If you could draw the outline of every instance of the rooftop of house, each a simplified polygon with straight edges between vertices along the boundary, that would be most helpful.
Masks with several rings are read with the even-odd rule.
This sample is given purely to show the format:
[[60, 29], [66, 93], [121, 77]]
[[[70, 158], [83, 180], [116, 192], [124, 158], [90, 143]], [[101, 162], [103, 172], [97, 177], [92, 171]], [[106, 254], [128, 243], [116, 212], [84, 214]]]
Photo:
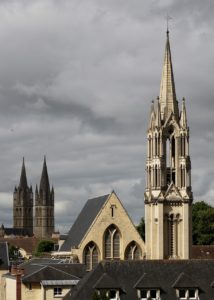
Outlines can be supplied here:
[[185, 288], [183, 289], [190, 288], [198, 289], [200, 297], [200, 300], [209, 299], [214, 299], [214, 289], [212, 285], [214, 281], [214, 260], [147, 260], [142, 261], [103, 261], [92, 271], [83, 278], [74, 289], [67, 294], [64, 300], [78, 300], [76, 299], [87, 300], [91, 299], [96, 290], [107, 289], [117, 289], [120, 293], [120, 300], [127, 299], [138, 300], [137, 290], [144, 289], [159, 289], [160, 291], [162, 300], [169, 299], [175, 299], [176, 295], [176, 289]]
[[23, 270], [24, 274], [22, 282], [39, 282], [44, 279], [47, 280], [64, 280], [77, 279], [81, 278], [85, 275], [86, 271], [86, 266], [82, 264], [66, 263], [65, 264], [63, 260], [58, 259], [36, 258], [34, 258], [24, 263], [19, 266]]

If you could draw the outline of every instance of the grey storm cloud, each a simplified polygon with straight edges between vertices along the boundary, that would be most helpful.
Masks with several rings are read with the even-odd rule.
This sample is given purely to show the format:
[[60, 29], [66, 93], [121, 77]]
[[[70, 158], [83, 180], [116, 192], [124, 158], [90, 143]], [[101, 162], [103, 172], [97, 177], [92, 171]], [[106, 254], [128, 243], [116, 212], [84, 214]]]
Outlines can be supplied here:
[[55, 186], [56, 220], [56, 228], [65, 231], [70, 227], [77, 215], [88, 198], [108, 193], [114, 189], [124, 204], [136, 224], [144, 214], [143, 197], [145, 177], [146, 143], [146, 133], [151, 100], [158, 97], [165, 42], [166, 14], [170, 15], [170, 38], [178, 101], [186, 97], [188, 117], [191, 135], [192, 181], [195, 200], [203, 199], [213, 204], [214, 193], [213, 176], [214, 123], [213, 119], [214, 99], [213, 83], [214, 23], [213, 14], [214, 2], [195, 0], [186, 1], [166, 0], [161, 1], [121, 0], [36, 0], [32, 1], [16, 0], [4, 1], [0, 0], [0, 131], [0, 222], [12, 226], [12, 199], [14, 186], [18, 184], [21, 168], [22, 157], [25, 156], [28, 181], [34, 188], [40, 182], [43, 158], [46, 154], [50, 181]]

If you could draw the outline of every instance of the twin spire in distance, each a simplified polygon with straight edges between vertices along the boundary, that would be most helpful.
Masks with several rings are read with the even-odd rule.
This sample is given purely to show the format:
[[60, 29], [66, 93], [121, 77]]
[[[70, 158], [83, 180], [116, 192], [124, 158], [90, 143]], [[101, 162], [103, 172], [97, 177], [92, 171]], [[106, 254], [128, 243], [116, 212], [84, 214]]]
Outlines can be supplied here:
[[[47, 192], [51, 191], [50, 190], [49, 178], [46, 161], [46, 156], [44, 156], [43, 166], [42, 171], [40, 182], [39, 190], [44, 190]], [[23, 158], [21, 172], [19, 186], [17, 187], [24, 189], [28, 188], [27, 178], [25, 164], [25, 160], [23, 156]], [[38, 192], [38, 188], [36, 184], [36, 189]], [[32, 189], [32, 187], [29, 188]], [[53, 185], [52, 188], [53, 190]]]
[[46, 161], [46, 157], [44, 157], [43, 167], [41, 176], [39, 190], [36, 184], [35, 193], [35, 198], [34, 200], [32, 186], [28, 187], [24, 157], [23, 159], [20, 180], [18, 187], [15, 187], [14, 191], [13, 200], [13, 227], [17, 229], [26, 231], [27, 235], [31, 236], [33, 235], [40, 238], [47, 238], [51, 237], [54, 230], [54, 188], [50, 189], [49, 179]]

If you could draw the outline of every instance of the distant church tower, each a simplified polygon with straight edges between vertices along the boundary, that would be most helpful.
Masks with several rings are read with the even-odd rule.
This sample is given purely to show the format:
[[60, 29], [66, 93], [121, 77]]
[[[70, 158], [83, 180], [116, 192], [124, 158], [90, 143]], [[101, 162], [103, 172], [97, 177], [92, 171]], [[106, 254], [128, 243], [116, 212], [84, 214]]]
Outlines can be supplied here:
[[23, 157], [22, 169], [21, 171], [20, 182], [18, 186], [19, 187], [15, 187], [13, 197], [13, 228], [15, 228], [24, 229], [30, 236], [33, 235], [33, 196], [32, 187], [29, 188], [27, 182], [27, 178], [26, 174], [24, 158]]
[[160, 96], [157, 100], [157, 104], [152, 103], [149, 126], [147, 135], [148, 141], [148, 152], [146, 168], [147, 170], [147, 182], [145, 194], [146, 254], [147, 259], [164, 259], [169, 258], [186, 259], [190, 258], [190, 251], [192, 243], [192, 229], [191, 212], [193, 197], [191, 186], [191, 163], [189, 153], [189, 128], [187, 124], [187, 120], [185, 104], [184, 98], [183, 100], [180, 114], [176, 95], [170, 49], [169, 34], [168, 29], [167, 31], [165, 54], [160, 89]]
[[51, 237], [51, 236], [54, 231], [54, 191], [53, 186], [51, 190], [50, 191], [49, 179], [46, 162], [46, 158], [44, 158], [43, 168], [41, 178], [39, 189], [39, 191], [37, 186], [36, 185], [35, 196], [35, 209], [34, 230], [34, 235], [37, 237], [46, 238]]

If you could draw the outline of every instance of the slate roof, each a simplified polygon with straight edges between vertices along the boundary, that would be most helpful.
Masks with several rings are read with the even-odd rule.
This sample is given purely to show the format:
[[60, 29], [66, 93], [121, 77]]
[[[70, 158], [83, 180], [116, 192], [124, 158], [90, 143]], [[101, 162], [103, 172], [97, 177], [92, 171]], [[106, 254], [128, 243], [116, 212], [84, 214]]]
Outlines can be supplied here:
[[60, 274], [56, 279], [54, 273], [61, 272], [70, 276], [73, 276], [77, 278], [81, 278], [85, 275], [86, 271], [86, 266], [82, 264], [64, 263], [62, 260], [58, 259], [57, 259], [36, 258], [31, 260], [20, 265], [19, 267], [24, 270], [24, 275], [23, 279], [30, 280], [33, 282], [33, 280], [36, 280], [36, 282], [40, 280], [69, 280], [74, 278], [63, 278]]
[[0, 242], [0, 270], [8, 270], [9, 268], [9, 259], [8, 250], [8, 246], [6, 242]]
[[[157, 284], [154, 284], [158, 277], [158, 286], [161, 291], [161, 300], [176, 299], [176, 283], [179, 285], [191, 288], [193, 282], [195, 287], [198, 288], [200, 300], [209, 300], [214, 299], [214, 288], [212, 287], [214, 270], [214, 260], [147, 260], [149, 261], [143, 260], [141, 261], [104, 261], [98, 264], [98, 266], [83, 278], [74, 289], [69, 292], [64, 298], [64, 300], [87, 300], [92, 299], [95, 289], [96, 284], [99, 284], [99, 280], [105, 273], [111, 281], [118, 283], [118, 288], [121, 292], [120, 296], [120, 300], [137, 300], [137, 285], [142, 285], [142, 289], [144, 284], [143, 277], [145, 273], [145, 286], [152, 288]], [[111, 288], [116, 288], [115, 283]]]
[[96, 289], [103, 289], [116, 288], [120, 287], [118, 288], [122, 289], [122, 287], [118, 281], [108, 275], [109, 274], [104, 273], [98, 280], [95, 284], [94, 287]]
[[30, 235], [27, 229], [23, 228], [10, 228], [4, 227], [4, 235], [9, 236], [30, 236]]
[[199, 282], [195, 282], [192, 278], [193, 277], [189, 277], [186, 273], [182, 272], [178, 277], [173, 285], [173, 287], [180, 288], [196, 288], [200, 286]]
[[87, 231], [91, 225], [102, 207], [108, 198], [110, 194], [102, 196], [95, 198], [89, 199], [86, 203], [70, 230], [68, 234], [67, 238], [63, 244], [60, 249], [60, 251], [70, 251], [72, 246], [73, 247], [77, 247], [83, 238]]
[[27, 275], [24, 275], [23, 279], [22, 277], [22, 282], [25, 283], [34, 283], [38, 282], [39, 284], [42, 280], [46, 279], [44, 280], [79, 280], [80, 278], [74, 275], [72, 275], [64, 271], [58, 269], [57, 266], [58, 265], [53, 266], [47, 265], [48, 266], [44, 266], [40, 269], [31, 274]]

